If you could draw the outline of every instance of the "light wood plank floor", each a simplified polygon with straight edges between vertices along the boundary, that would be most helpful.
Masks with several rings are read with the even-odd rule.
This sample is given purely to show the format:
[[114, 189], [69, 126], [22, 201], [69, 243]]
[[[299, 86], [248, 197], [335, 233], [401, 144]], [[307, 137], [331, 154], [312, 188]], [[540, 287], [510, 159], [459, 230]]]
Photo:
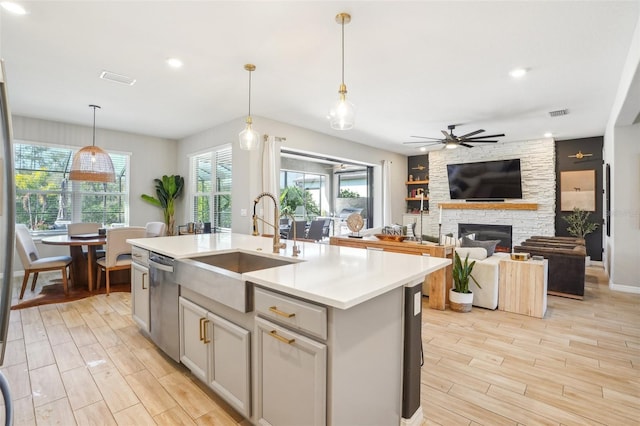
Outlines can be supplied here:
[[[602, 275], [601, 268], [590, 268], [585, 300], [581, 301], [549, 296], [549, 307], [544, 319], [476, 308], [466, 314], [429, 310], [427, 298], [423, 300], [423, 339], [425, 362], [422, 372], [422, 403], [426, 425], [479, 425], [580, 424], [637, 425], [640, 418], [640, 296], [613, 292], [594, 278]], [[9, 340], [2, 370], [10, 381], [17, 425], [49, 424], [78, 425], [114, 424], [123, 425], [157, 424], [238, 425], [242, 418], [191, 375], [186, 368], [165, 357], [146, 339], [140, 335], [130, 317], [130, 294], [112, 293], [110, 297], [102, 295], [69, 303], [12, 311]]]

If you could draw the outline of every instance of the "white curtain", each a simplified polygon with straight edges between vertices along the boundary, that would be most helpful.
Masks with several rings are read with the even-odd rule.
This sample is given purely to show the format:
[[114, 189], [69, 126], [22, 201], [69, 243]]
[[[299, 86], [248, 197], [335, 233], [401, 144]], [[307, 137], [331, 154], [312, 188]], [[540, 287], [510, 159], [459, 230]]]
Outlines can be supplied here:
[[[279, 205], [279, 173], [276, 156], [279, 151], [278, 144], [275, 137], [265, 135], [264, 139], [262, 155], [262, 192], [268, 192], [274, 195]], [[266, 222], [272, 224], [274, 223], [274, 207], [272, 201], [267, 197], [263, 197], [261, 201], [261, 207], [263, 211], [263, 217]], [[273, 232], [278, 232], [278, 228], [279, 224], [275, 224], [276, 228], [275, 230], [263, 223], [259, 228], [263, 234], [273, 234]]]
[[391, 172], [391, 160], [383, 160], [382, 163], [382, 226], [388, 225], [392, 225], [391, 208]]

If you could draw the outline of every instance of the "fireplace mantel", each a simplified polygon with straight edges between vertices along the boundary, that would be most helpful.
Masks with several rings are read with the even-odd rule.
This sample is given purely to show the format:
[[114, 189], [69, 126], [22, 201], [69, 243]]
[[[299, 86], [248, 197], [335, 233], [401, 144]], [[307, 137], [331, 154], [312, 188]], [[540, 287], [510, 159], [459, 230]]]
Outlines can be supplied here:
[[469, 202], [455, 203], [439, 203], [438, 206], [443, 209], [456, 209], [479, 210], [538, 210], [538, 203], [522, 203], [500, 202]]

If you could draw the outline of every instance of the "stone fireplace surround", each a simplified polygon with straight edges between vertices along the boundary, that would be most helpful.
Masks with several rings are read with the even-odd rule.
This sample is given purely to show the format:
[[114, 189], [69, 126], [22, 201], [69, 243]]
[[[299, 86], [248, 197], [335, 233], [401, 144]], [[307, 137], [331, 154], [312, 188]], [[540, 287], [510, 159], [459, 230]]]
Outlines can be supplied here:
[[[438, 236], [439, 204], [448, 204], [442, 211], [442, 234], [451, 233], [458, 237], [458, 224], [472, 223], [491, 225], [512, 225], [512, 238], [511, 247], [534, 235], [555, 235], [555, 191], [556, 185], [555, 162], [555, 142], [551, 138], [518, 142], [502, 142], [452, 150], [438, 150], [429, 152], [429, 200], [430, 214], [423, 216], [425, 234]], [[486, 208], [457, 208], [455, 204], [465, 204], [463, 200], [450, 200], [446, 164], [499, 160], [520, 157], [521, 163], [523, 200], [507, 200], [503, 203], [494, 203]], [[503, 206], [514, 202], [523, 203], [532, 203], [535, 207], [525, 210], [508, 208]]]

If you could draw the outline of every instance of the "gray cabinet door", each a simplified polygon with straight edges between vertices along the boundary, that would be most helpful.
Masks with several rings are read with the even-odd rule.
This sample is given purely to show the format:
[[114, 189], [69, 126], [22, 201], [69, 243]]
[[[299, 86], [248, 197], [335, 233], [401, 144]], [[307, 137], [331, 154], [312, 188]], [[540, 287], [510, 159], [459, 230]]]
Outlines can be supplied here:
[[257, 382], [257, 418], [260, 424], [277, 426], [298, 425], [326, 425], [326, 400], [327, 346], [261, 318], [256, 318]]
[[209, 386], [216, 391], [242, 414], [247, 418], [251, 417], [250, 358], [250, 332], [210, 312], [208, 316], [212, 326], [213, 350], [209, 373]]
[[138, 325], [142, 329], [148, 333], [150, 330], [149, 326], [150, 320], [149, 277], [149, 269], [146, 267], [132, 262], [131, 269], [132, 303], [132, 315], [133, 319]]
[[209, 348], [211, 345], [211, 332], [210, 321], [207, 317], [208, 311], [197, 305], [181, 297], [179, 301], [180, 339], [180, 361], [191, 370], [192, 373], [206, 383], [208, 379], [208, 370]]

